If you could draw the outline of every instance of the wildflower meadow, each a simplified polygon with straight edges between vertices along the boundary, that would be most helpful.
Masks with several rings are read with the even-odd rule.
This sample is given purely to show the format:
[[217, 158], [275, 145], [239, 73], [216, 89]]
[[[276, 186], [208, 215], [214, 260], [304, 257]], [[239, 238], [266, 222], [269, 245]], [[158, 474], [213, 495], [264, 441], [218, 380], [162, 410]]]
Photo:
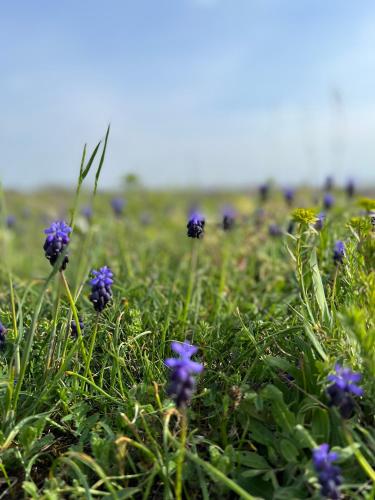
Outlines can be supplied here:
[[329, 178], [322, 187], [284, 186], [268, 182], [247, 191], [147, 190], [131, 176], [112, 194], [100, 189], [100, 178], [110, 144], [109, 131], [94, 149], [84, 147], [75, 190], [51, 189], [27, 193], [1, 191], [0, 270], [0, 499], [238, 499], [375, 499], [375, 428], [374, 424], [375, 378], [375, 203], [371, 189], [362, 192], [352, 180]]

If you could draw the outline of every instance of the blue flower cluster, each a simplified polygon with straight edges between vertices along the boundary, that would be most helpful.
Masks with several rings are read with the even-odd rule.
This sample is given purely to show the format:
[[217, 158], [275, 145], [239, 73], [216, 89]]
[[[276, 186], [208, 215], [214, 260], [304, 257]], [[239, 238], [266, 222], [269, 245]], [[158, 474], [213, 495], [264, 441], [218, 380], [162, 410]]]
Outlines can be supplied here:
[[[78, 333], [76, 321], [72, 319], [71, 323], [70, 328], [71, 326], [71, 334], [73, 338], [77, 338], [78, 337]], [[80, 317], [79, 319], [79, 324], [81, 333], [83, 333], [84, 328], [84, 324], [82, 319]]]
[[343, 241], [339, 240], [335, 243], [334, 247], [333, 258], [334, 263], [337, 264], [342, 263], [345, 256], [345, 245]]
[[197, 212], [193, 212], [190, 216], [187, 225], [187, 236], [192, 238], [196, 238], [198, 239], [203, 238], [204, 234], [205, 220], [203, 216]]
[[[73, 229], [63, 221], [57, 221], [52, 223], [50, 227], [44, 230], [44, 232], [47, 236], [43, 248], [44, 249], [46, 258], [50, 261], [51, 265], [54, 266], [57, 260], [60, 255], [64, 250], [68, 244], [70, 240], [69, 235]], [[65, 255], [61, 264], [60, 270], [64, 270], [69, 260], [67, 255]]]
[[329, 450], [329, 445], [325, 443], [314, 449], [312, 458], [314, 467], [321, 487], [321, 494], [326, 498], [337, 500], [340, 498], [338, 487], [342, 482], [341, 471], [340, 467], [333, 465], [333, 462], [338, 459], [338, 454]]
[[361, 381], [362, 375], [359, 373], [355, 373], [348, 368], [342, 367], [338, 362], [335, 366], [335, 374], [328, 375], [328, 381], [333, 383], [327, 388], [327, 394], [329, 398], [331, 406], [337, 407], [340, 413], [343, 418], [349, 418], [352, 416], [354, 408], [354, 401], [351, 395], [359, 396], [363, 395], [363, 389], [356, 384]]
[[4, 347], [6, 342], [6, 329], [0, 321], [0, 349], [1, 351]]
[[110, 268], [105, 266], [97, 270], [93, 270], [92, 273], [93, 277], [90, 282], [92, 289], [89, 298], [97, 312], [102, 312], [112, 297], [112, 292], [111, 287], [113, 283], [113, 274]]
[[236, 216], [235, 211], [232, 207], [228, 206], [227, 206], [223, 208], [223, 212], [222, 227], [225, 232], [226, 231], [233, 229], [235, 225], [235, 218]]
[[170, 384], [168, 388], [168, 394], [174, 399], [175, 403], [178, 408], [184, 408], [188, 404], [195, 389], [195, 379], [193, 374], [202, 372], [203, 368], [203, 365], [197, 362], [191, 360], [191, 356], [197, 352], [198, 348], [186, 342], [182, 343], [176, 342], [172, 342], [171, 347], [174, 352], [180, 356], [179, 358], [169, 358], [165, 360], [165, 364], [172, 369], [170, 380]]

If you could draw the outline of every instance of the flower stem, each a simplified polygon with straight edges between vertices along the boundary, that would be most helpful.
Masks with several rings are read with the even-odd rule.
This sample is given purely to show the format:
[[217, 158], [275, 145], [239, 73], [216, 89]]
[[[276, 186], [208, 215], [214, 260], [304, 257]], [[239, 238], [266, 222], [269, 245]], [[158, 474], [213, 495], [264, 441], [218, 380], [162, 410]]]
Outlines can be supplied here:
[[187, 429], [188, 428], [186, 411], [184, 410], [182, 411], [181, 426], [181, 436], [180, 447], [177, 459], [176, 470], [176, 486], [175, 488], [176, 500], [182, 500], [182, 472], [186, 449]]
[[197, 265], [198, 253], [198, 249], [195, 241], [193, 239], [191, 248], [190, 265], [190, 273], [188, 286], [187, 291], [184, 308], [182, 318], [182, 324], [185, 325], [187, 318], [190, 304], [194, 285]]
[[91, 340], [89, 348], [88, 358], [85, 369], [84, 376], [87, 377], [88, 373], [90, 370], [90, 366], [94, 348], [98, 329], [99, 315], [99, 313], [97, 313], [95, 321], [94, 329], [91, 338]]
[[[86, 350], [83, 341], [82, 333], [79, 320], [77, 309], [68, 284], [65, 276], [63, 271], [61, 271], [60, 274], [68, 299], [73, 315], [76, 325], [78, 337], [79, 346], [82, 354], [85, 365], [87, 367], [88, 360]], [[89, 372], [89, 377], [93, 381], [91, 372]]]

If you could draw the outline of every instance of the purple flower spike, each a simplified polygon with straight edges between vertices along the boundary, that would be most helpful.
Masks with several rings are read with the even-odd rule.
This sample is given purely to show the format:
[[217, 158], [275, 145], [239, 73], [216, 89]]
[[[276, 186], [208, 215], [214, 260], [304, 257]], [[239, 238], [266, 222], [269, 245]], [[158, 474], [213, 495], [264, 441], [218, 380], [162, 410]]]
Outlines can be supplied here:
[[324, 196], [323, 200], [323, 204], [325, 209], [328, 210], [334, 205], [335, 200], [334, 196], [330, 193], [326, 193]]
[[9, 229], [11, 229], [15, 227], [16, 223], [16, 217], [13, 215], [8, 215], [6, 219], [6, 224]]
[[174, 400], [178, 408], [184, 407], [188, 404], [195, 389], [195, 380], [193, 374], [202, 372], [203, 368], [202, 364], [191, 360], [191, 357], [199, 350], [194, 346], [186, 342], [182, 343], [172, 341], [171, 348], [175, 353], [179, 355], [179, 358], [166, 358], [165, 363], [172, 371], [170, 378], [170, 384], [167, 392]]
[[125, 204], [125, 201], [121, 198], [114, 198], [111, 200], [111, 204], [114, 214], [118, 217], [120, 217], [122, 215]]
[[343, 260], [345, 256], [345, 245], [343, 241], [339, 240], [335, 243], [334, 249], [333, 256], [334, 263], [338, 264], [343, 262]]
[[355, 184], [353, 179], [349, 179], [346, 185], [346, 188], [345, 188], [347, 196], [350, 198], [351, 198], [354, 196], [355, 192]]
[[269, 192], [270, 188], [269, 184], [266, 184], [266, 183], [259, 186], [259, 194], [262, 202], [268, 201], [267, 200], [269, 196]]
[[187, 236], [192, 238], [196, 238], [198, 239], [203, 238], [204, 234], [205, 220], [203, 216], [199, 213], [197, 212], [192, 212], [189, 217], [189, 219], [187, 225]]
[[352, 396], [363, 396], [363, 389], [356, 384], [362, 379], [362, 375], [360, 373], [356, 373], [347, 368], [342, 367], [340, 364], [335, 364], [335, 373], [328, 376], [327, 380], [332, 383], [327, 389], [327, 394], [330, 400], [330, 405], [335, 406], [339, 409], [340, 413], [343, 418], [349, 418], [352, 416], [354, 408], [354, 402]]
[[290, 206], [291, 206], [294, 200], [295, 194], [295, 193], [294, 189], [290, 188], [286, 188], [285, 190], [284, 188], [284, 196], [285, 200], [289, 207]]
[[[70, 240], [69, 235], [72, 231], [72, 228], [65, 223], [65, 221], [57, 221], [52, 223], [50, 227], [44, 230], [44, 232], [47, 236], [43, 247], [46, 257], [50, 262], [53, 267], [59, 256], [64, 250], [68, 244]], [[60, 271], [65, 269], [67, 264], [69, 260], [66, 254], [61, 265]]]
[[222, 225], [223, 230], [226, 231], [233, 229], [235, 225], [236, 212], [235, 211], [231, 206], [225, 206], [223, 210], [223, 214]]
[[91, 293], [89, 297], [90, 301], [93, 303], [94, 307], [97, 312], [102, 312], [112, 297], [112, 293], [111, 286], [113, 283], [113, 273], [108, 266], [104, 266], [98, 270], [93, 270], [92, 273], [93, 278], [90, 280], [90, 284], [92, 287]]
[[327, 215], [323, 212], [322, 212], [317, 215], [317, 219], [315, 223], [314, 227], [317, 231], [321, 231], [323, 227], [326, 216]]
[[92, 207], [88, 205], [85, 205], [81, 210], [81, 214], [89, 221], [92, 219], [93, 213]]
[[6, 335], [7, 329], [3, 326], [1, 322], [0, 323], [0, 349], [1, 351], [4, 347], [6, 342]]
[[273, 223], [269, 225], [268, 230], [270, 236], [274, 237], [278, 237], [282, 235], [283, 233], [282, 228], [281, 230], [280, 226], [275, 223]]
[[325, 443], [313, 450], [312, 455], [312, 459], [315, 470], [316, 471], [321, 488], [321, 494], [326, 498], [337, 500], [341, 497], [337, 487], [342, 483], [341, 471], [340, 467], [333, 465], [333, 462], [339, 458], [338, 454], [329, 450], [329, 445]]

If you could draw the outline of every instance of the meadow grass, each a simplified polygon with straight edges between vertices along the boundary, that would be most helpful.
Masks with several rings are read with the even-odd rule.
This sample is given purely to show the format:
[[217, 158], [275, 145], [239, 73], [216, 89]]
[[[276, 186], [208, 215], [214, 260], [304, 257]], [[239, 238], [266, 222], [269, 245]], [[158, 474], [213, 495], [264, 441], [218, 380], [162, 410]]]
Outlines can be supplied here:
[[[0, 498], [71, 499], [111, 498], [116, 499], [231, 498], [297, 499], [321, 497], [317, 476], [311, 461], [312, 449], [326, 442], [338, 453], [343, 482], [340, 488], [343, 498], [374, 498], [375, 431], [374, 426], [375, 324], [374, 235], [369, 215], [361, 215], [357, 198], [349, 200], [339, 191], [320, 232], [304, 213], [296, 213], [293, 234], [286, 233], [292, 211], [276, 191], [263, 204], [264, 216], [256, 215], [259, 202], [255, 195], [231, 192], [152, 192], [139, 187], [123, 188], [126, 206], [120, 218], [112, 213], [109, 193], [98, 193], [99, 176], [105, 158], [100, 144], [91, 156], [83, 154], [76, 194], [52, 189], [30, 194], [4, 193], [1, 211], [0, 321], [7, 329], [5, 346], [0, 354]], [[197, 389], [187, 410], [176, 408], [166, 391], [169, 373], [163, 361], [171, 355], [170, 342], [186, 340], [200, 349], [194, 359], [204, 364], [204, 372], [197, 376]], [[326, 396], [327, 376], [337, 362], [362, 374], [363, 397], [356, 398], [352, 417], [344, 419]], [[52, 268], [43, 255], [44, 229], [55, 219], [65, 219], [73, 228], [68, 249], [69, 263], [65, 272], [59, 272], [60, 261]], [[101, 314], [96, 313], [89, 299], [89, 272], [107, 264], [114, 272], [113, 299]], [[186, 238], [187, 206], [197, 200], [206, 218], [205, 238], [197, 240]], [[234, 230], [223, 232], [219, 207], [230, 202], [238, 211]], [[336, 240], [344, 240], [346, 251], [342, 264], [333, 264], [333, 251]], [[314, 193], [304, 188], [297, 195], [294, 206], [311, 206]], [[94, 168], [97, 172], [94, 193], [87, 192], [83, 183]], [[280, 236], [269, 236], [268, 225], [275, 221], [283, 228]], [[71, 319], [82, 320], [85, 329], [72, 336]], [[94, 207], [91, 221], [79, 213], [85, 202]], [[6, 214], [16, 214], [15, 226], [6, 228]]]

